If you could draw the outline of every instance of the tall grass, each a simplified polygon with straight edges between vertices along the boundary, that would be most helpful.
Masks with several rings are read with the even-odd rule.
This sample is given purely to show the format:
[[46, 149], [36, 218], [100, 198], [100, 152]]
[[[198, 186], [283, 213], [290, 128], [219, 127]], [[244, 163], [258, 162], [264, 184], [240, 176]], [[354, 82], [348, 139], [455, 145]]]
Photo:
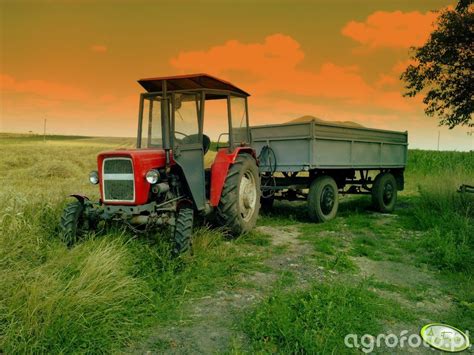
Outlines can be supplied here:
[[417, 247], [428, 251], [427, 262], [440, 268], [472, 274], [474, 270], [472, 259], [474, 255], [474, 196], [458, 193], [441, 185], [434, 186], [419, 186], [419, 195], [409, 212], [409, 218], [411, 222], [411, 228], [426, 231], [421, 238], [415, 241]]
[[474, 194], [458, 193], [457, 189], [462, 184], [469, 184], [474, 185], [474, 152], [443, 152], [414, 150], [409, 152], [409, 158], [406, 177], [409, 186], [408, 190], [415, 193], [411, 200], [411, 205], [406, 214], [410, 222], [410, 227], [426, 232], [421, 239], [414, 242], [418, 248], [428, 251], [429, 263], [443, 269], [471, 274], [474, 270], [472, 260], [474, 256]]
[[218, 288], [234, 287], [239, 281], [239, 274], [260, 267], [258, 262], [266, 252], [255, 253], [256, 246], [252, 242], [252, 235], [241, 241], [226, 241], [220, 232], [201, 229], [195, 233], [194, 254], [176, 259], [170, 258], [170, 243], [157, 233], [137, 238], [129, 231], [118, 229], [109, 231], [106, 235], [91, 235], [69, 250], [58, 238], [58, 224], [68, 193], [84, 192], [93, 198], [97, 198], [97, 188], [87, 182], [88, 171], [95, 169], [96, 155], [99, 151], [114, 148], [98, 140], [92, 144], [76, 141], [33, 142], [21, 141], [4, 144], [0, 142], [0, 353], [92, 353], [115, 352], [128, 347], [157, 321], [166, 321], [178, 316], [177, 307], [188, 299]]
[[123, 238], [91, 239], [70, 250], [55, 239], [54, 227], [57, 223], [58, 209], [41, 203], [30, 203], [15, 197], [1, 199], [4, 209], [0, 216], [0, 276], [0, 351], [8, 353], [41, 352], [99, 352], [105, 349], [118, 349], [139, 330], [153, 309], [150, 289], [144, 281], [132, 276], [133, 261]]
[[456, 173], [470, 175], [472, 179], [474, 175], [474, 151], [468, 152], [444, 151], [409, 150], [408, 155], [408, 159], [407, 172], [415, 172], [421, 175], [436, 175], [436, 176]]

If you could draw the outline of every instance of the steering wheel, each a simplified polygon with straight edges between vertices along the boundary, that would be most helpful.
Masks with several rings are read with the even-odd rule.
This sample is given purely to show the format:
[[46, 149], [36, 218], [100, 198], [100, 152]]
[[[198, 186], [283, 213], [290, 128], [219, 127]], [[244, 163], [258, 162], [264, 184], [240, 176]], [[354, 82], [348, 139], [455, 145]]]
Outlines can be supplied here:
[[[188, 135], [184, 133], [179, 131], [175, 131], [175, 134], [179, 134], [183, 136], [183, 139], [178, 140], [183, 144], [190, 143], [196, 143], [198, 142], [193, 142], [191, 141], [199, 136], [195, 134]], [[211, 140], [210, 139], [207, 135], [203, 134], [202, 137], [203, 151], [204, 155], [206, 154], [209, 149], [211, 144]], [[191, 142], [187, 142], [188, 139]]]
[[174, 131], [175, 134], [179, 134], [183, 136], [185, 138], [189, 136], [189, 135], [186, 134], [182, 132], [178, 131]]

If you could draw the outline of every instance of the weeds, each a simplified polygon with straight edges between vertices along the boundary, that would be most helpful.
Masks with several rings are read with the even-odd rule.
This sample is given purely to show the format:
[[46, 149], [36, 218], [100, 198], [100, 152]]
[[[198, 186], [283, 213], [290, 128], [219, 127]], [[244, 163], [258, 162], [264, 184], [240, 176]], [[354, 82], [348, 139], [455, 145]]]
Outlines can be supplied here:
[[410, 318], [396, 303], [383, 299], [367, 289], [366, 285], [362, 283], [356, 286], [349, 286], [338, 282], [330, 285], [322, 284], [315, 284], [310, 290], [291, 293], [278, 292], [261, 303], [246, 317], [243, 323], [243, 328], [250, 338], [253, 350], [274, 353], [314, 353], [323, 354], [346, 353], [350, 350], [344, 344], [344, 338], [348, 333], [359, 334], [378, 334], [382, 329], [380, 314], [384, 314], [384, 319]]
[[428, 190], [427, 187], [420, 187], [419, 196], [412, 207], [405, 216], [406, 223], [412, 228], [425, 231], [422, 238], [412, 241], [417, 247], [428, 252], [421, 254], [425, 261], [440, 268], [472, 274], [474, 270], [472, 259], [474, 255], [474, 197], [467, 194], [462, 194], [437, 186]]

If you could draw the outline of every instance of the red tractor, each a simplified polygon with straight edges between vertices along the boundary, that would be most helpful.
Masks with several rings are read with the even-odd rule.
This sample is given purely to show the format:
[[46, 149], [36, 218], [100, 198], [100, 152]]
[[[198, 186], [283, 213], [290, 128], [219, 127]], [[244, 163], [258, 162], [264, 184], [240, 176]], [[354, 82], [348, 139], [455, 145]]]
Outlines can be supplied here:
[[[66, 207], [61, 218], [62, 234], [67, 244], [71, 245], [86, 232], [95, 230], [101, 221], [119, 221], [134, 228], [145, 230], [158, 226], [167, 226], [171, 233], [176, 254], [187, 251], [190, 247], [194, 219], [196, 215], [207, 216], [212, 215], [215, 222], [236, 236], [252, 229], [255, 225], [260, 207], [260, 181], [255, 150], [251, 148], [251, 140], [248, 117], [247, 93], [230, 83], [205, 74], [144, 79], [137, 81], [147, 91], [140, 95], [137, 142], [137, 149], [121, 149], [99, 153], [97, 160], [98, 169], [89, 174], [90, 183], [99, 185], [101, 199], [95, 203], [82, 195], [70, 195], [77, 199]], [[219, 149], [210, 169], [204, 168], [204, 156], [210, 148], [211, 140], [204, 132], [205, 124], [205, 107], [210, 100], [222, 100], [225, 105], [228, 125], [228, 144]]]

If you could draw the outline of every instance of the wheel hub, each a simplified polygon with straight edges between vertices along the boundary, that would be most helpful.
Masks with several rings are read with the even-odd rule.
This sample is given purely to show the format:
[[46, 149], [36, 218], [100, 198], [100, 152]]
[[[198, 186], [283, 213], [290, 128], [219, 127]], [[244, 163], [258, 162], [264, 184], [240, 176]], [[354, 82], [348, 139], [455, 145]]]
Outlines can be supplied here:
[[387, 183], [384, 188], [383, 198], [384, 202], [384, 203], [389, 204], [393, 197], [393, 188], [392, 184], [388, 183]]
[[257, 195], [255, 179], [253, 175], [249, 170], [243, 174], [240, 184], [239, 195], [239, 202], [240, 212], [243, 219], [247, 221], [253, 216], [255, 209], [256, 205]]
[[323, 213], [327, 215], [328, 214], [332, 211], [334, 204], [335, 201], [334, 196], [334, 192], [330, 186], [326, 186], [323, 190], [321, 196], [321, 209]]

